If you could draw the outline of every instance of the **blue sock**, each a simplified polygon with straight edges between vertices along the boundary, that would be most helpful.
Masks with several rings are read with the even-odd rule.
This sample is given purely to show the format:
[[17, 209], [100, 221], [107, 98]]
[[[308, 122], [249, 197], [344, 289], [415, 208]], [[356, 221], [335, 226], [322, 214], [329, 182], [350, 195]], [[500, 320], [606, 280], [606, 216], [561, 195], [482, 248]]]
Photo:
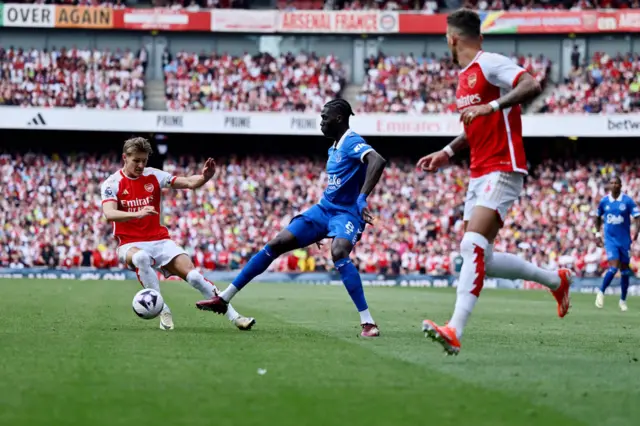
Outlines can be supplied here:
[[626, 301], [629, 284], [630, 277], [632, 274], [631, 270], [627, 269], [626, 269], [621, 272], [621, 295], [620, 300], [625, 301]]
[[618, 268], [613, 267], [609, 267], [604, 277], [601, 287], [601, 291], [604, 293], [608, 287], [611, 283], [618, 271]]
[[361, 279], [357, 269], [349, 258], [339, 259], [335, 264], [336, 268], [339, 272], [342, 280], [354, 304], [359, 312], [366, 310], [368, 307], [365, 297]]
[[270, 247], [266, 245], [263, 249], [253, 256], [241, 271], [237, 277], [233, 280], [232, 285], [240, 290], [254, 278], [263, 273], [276, 258], [271, 251]]

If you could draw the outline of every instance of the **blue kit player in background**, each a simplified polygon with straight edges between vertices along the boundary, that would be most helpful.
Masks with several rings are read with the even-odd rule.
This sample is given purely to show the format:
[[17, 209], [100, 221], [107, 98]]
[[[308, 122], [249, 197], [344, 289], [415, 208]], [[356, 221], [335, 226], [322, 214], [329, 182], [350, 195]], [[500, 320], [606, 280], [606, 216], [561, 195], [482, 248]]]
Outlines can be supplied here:
[[348, 102], [340, 98], [326, 103], [321, 113], [321, 132], [333, 142], [328, 153], [327, 172], [328, 180], [326, 189], [320, 202], [293, 219], [287, 228], [283, 230], [249, 261], [240, 273], [226, 289], [211, 299], [197, 302], [197, 308], [224, 314], [231, 298], [254, 278], [264, 272], [275, 259], [284, 253], [316, 243], [328, 237], [332, 239], [331, 250], [332, 258], [346, 288], [360, 315], [363, 337], [378, 337], [380, 332], [369, 311], [359, 273], [349, 256], [364, 229], [366, 223], [372, 224], [373, 218], [368, 208], [367, 199], [382, 175], [386, 162], [363, 138], [349, 128], [349, 119], [353, 112]]
[[[621, 271], [621, 294], [619, 306], [622, 311], [627, 311], [626, 299], [630, 277], [633, 272], [629, 269], [631, 242], [637, 240], [640, 229], [640, 210], [631, 197], [621, 193], [621, 181], [619, 177], [613, 177], [609, 183], [610, 193], [600, 201], [598, 208], [598, 215], [596, 221], [596, 232], [599, 232], [604, 218], [604, 245], [609, 263], [609, 267], [604, 277], [602, 285], [597, 295], [595, 304], [597, 308], [602, 308], [604, 304], [604, 293], [619, 270]], [[631, 237], [631, 216], [635, 222], [635, 231], [633, 239]]]

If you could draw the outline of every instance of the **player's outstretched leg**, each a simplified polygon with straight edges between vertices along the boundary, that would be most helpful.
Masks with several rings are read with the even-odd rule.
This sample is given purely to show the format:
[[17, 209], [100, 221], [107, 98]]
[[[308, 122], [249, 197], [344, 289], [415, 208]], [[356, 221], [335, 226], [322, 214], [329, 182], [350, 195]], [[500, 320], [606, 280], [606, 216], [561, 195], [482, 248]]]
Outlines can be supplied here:
[[557, 271], [550, 271], [539, 267], [515, 255], [507, 253], [493, 253], [493, 245], [489, 245], [485, 252], [486, 275], [490, 277], [509, 279], [513, 280], [518, 279], [539, 283], [547, 287], [556, 299], [558, 306], [558, 314], [561, 318], [566, 315], [570, 306], [569, 290], [572, 280], [572, 274], [570, 270], [566, 269], [561, 269]]
[[364, 292], [360, 275], [357, 269], [350, 259], [349, 256], [353, 246], [349, 240], [339, 238], [335, 238], [332, 243], [331, 252], [334, 263], [348, 292], [360, 315], [362, 330], [361, 337], [376, 337], [381, 334], [369, 311]]
[[[136, 273], [142, 285], [146, 288], [152, 288], [160, 293], [160, 284], [156, 272], [153, 268], [154, 260], [146, 251], [133, 248], [127, 253], [127, 262], [136, 268]], [[171, 312], [166, 302], [160, 315], [160, 328], [164, 330], [170, 330], [174, 329], [174, 325]]]
[[[190, 258], [185, 254], [180, 254], [172, 259], [164, 268], [170, 273], [179, 277], [189, 283], [192, 287], [200, 292], [205, 298], [211, 298], [217, 291], [215, 285], [204, 277], [195, 267]], [[250, 330], [256, 322], [254, 318], [242, 316], [230, 305], [225, 316], [240, 330]]]
[[211, 298], [197, 302], [196, 305], [197, 309], [212, 311], [221, 314], [227, 313], [230, 301], [242, 288], [258, 275], [262, 274], [275, 259], [281, 255], [289, 251], [299, 247], [298, 243], [294, 235], [289, 231], [285, 229], [271, 241], [260, 251], [252, 257], [239, 274], [227, 288], [219, 294], [214, 294]]
[[626, 312], [628, 309], [626, 302], [630, 278], [633, 272], [626, 266], [625, 268], [624, 265], [621, 274], [621, 294], [619, 303], [619, 307], [621, 311]]

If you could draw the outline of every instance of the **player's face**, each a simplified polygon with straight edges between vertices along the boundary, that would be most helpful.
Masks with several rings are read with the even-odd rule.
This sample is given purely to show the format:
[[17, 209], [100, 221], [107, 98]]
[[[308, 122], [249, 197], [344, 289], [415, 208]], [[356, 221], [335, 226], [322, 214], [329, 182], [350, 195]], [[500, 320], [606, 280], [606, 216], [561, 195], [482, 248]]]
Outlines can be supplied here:
[[321, 112], [321, 121], [320, 125], [322, 133], [327, 137], [332, 138], [337, 132], [337, 128], [339, 125], [340, 120], [339, 119], [335, 112], [325, 107]]
[[617, 179], [612, 179], [609, 184], [609, 188], [612, 193], [612, 194], [616, 195], [620, 194], [621, 190], [621, 182]]
[[124, 165], [124, 169], [127, 175], [133, 177], [138, 177], [142, 175], [147, 163], [148, 159], [148, 154], [144, 152], [137, 152], [129, 154], [123, 154]]

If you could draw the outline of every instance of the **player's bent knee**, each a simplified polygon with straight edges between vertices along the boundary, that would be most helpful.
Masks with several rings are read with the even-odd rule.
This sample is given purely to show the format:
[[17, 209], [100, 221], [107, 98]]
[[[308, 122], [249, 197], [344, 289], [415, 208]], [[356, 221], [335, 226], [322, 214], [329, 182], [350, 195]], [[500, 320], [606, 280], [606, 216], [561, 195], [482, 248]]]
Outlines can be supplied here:
[[331, 249], [331, 253], [333, 262], [335, 263], [340, 260], [349, 258], [350, 252], [350, 246], [345, 245], [347, 244], [334, 243], [334, 244]]
[[275, 238], [266, 244], [265, 248], [275, 257], [277, 257], [289, 251], [293, 250], [298, 247], [297, 241], [294, 235], [290, 231], [284, 230], [275, 237]]
[[139, 251], [135, 253], [132, 257], [132, 264], [138, 268], [147, 268], [152, 266], [153, 260], [149, 254], [143, 250], [139, 250]]

